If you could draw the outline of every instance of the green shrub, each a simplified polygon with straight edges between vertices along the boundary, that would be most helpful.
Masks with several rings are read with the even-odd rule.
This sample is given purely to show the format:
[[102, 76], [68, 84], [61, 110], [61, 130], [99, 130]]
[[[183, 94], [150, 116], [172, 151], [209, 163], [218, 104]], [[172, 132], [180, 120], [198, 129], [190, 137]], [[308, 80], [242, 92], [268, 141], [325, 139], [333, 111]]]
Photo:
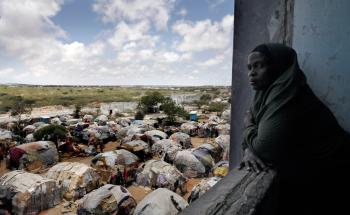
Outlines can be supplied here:
[[210, 102], [208, 110], [212, 112], [221, 112], [226, 108], [226, 104], [215, 102], [211, 103]]
[[58, 139], [62, 139], [61, 140], [65, 139], [67, 133], [67, 129], [63, 126], [59, 125], [49, 125], [47, 126], [42, 128], [36, 131], [33, 135], [36, 140], [43, 140], [57, 142]]

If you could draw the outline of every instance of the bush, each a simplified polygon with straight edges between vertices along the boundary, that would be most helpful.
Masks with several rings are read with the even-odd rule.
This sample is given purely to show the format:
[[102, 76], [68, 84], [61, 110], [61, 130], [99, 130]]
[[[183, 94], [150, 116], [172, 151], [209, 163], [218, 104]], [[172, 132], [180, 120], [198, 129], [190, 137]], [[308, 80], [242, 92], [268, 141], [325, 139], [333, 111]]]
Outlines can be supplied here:
[[226, 108], [226, 104], [215, 102], [211, 103], [210, 102], [208, 110], [212, 112], [221, 112]]
[[143, 112], [146, 113], [154, 113], [157, 111], [153, 108], [159, 104], [157, 103], [163, 103], [163, 102], [165, 98], [161, 93], [157, 92], [147, 92], [145, 96], [142, 96], [140, 101], [138, 105], [138, 110]]
[[36, 131], [33, 135], [36, 140], [43, 140], [57, 142], [58, 138], [62, 140], [66, 138], [67, 130], [64, 126], [58, 125], [49, 125], [47, 126], [42, 128]]

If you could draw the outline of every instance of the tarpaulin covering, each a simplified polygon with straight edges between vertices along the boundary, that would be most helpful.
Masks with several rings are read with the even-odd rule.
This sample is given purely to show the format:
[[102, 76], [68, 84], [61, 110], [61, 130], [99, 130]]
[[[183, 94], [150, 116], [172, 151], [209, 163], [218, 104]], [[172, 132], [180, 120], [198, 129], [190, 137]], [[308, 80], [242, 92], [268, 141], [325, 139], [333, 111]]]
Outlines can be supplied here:
[[158, 188], [158, 189], [154, 191], [149, 194], [140, 202], [139, 203], [135, 209], [134, 214], [135, 215], [173, 215], [177, 214], [181, 211], [188, 206], [188, 204], [182, 197], [175, 193], [165, 188]]
[[167, 188], [173, 190], [176, 182], [177, 180], [177, 184], [182, 185], [186, 180], [186, 179], [181, 172], [172, 165], [163, 161], [159, 160], [150, 160], [145, 163], [143, 170], [139, 173], [137, 175], [136, 183], [139, 185], [145, 186], [156, 187], [160, 187]]
[[99, 184], [100, 177], [96, 170], [90, 167], [85, 164], [76, 162], [63, 162], [54, 166], [48, 171], [47, 176], [48, 178], [56, 180], [56, 183], [61, 186], [62, 186], [64, 194], [64, 198], [68, 200], [75, 200], [83, 196], [87, 193], [97, 188]]
[[191, 148], [192, 147], [191, 138], [188, 134], [181, 132], [177, 132], [173, 134], [168, 138], [178, 143], [182, 146], [187, 149], [187, 148]]
[[206, 176], [207, 174], [206, 168], [204, 164], [193, 154], [191, 150], [185, 150], [177, 152], [176, 157], [174, 163], [175, 167], [183, 173], [186, 177], [193, 178]]
[[149, 145], [145, 142], [141, 140], [132, 140], [134, 141], [127, 142], [122, 144], [121, 147], [128, 150], [128, 151], [135, 152], [142, 151], [146, 154], [150, 152], [150, 148]]
[[2, 188], [3, 196], [12, 196], [12, 206], [7, 205], [8, 209], [12, 207], [12, 214], [27, 215], [37, 214], [41, 211], [53, 207], [61, 202], [62, 198], [62, 194], [61, 189], [54, 180], [48, 179], [43, 177], [39, 175], [18, 170], [7, 173], [0, 178], [0, 185]]
[[212, 177], [210, 178], [202, 179], [199, 184], [198, 184], [192, 189], [191, 194], [189, 198], [189, 203], [193, 202], [214, 186], [217, 182], [221, 180], [221, 178], [219, 177]]
[[[35, 171], [44, 169], [56, 164], [59, 160], [58, 153], [56, 147], [54, 143], [50, 141], [40, 141], [36, 142], [32, 142], [16, 146], [10, 150], [10, 160], [12, 160], [19, 163], [18, 169], [24, 169], [28, 171]], [[11, 153], [11, 151], [16, 149], [20, 149], [26, 153], [22, 153], [22, 156], [14, 158], [14, 154]]]
[[148, 136], [150, 140], [151, 138], [152, 142], [153, 143], [159, 140], [166, 139], [167, 139], [168, 135], [164, 132], [157, 130], [149, 130], [151, 131], [146, 131], [144, 134]]
[[76, 201], [78, 206], [77, 215], [91, 215], [96, 214], [103, 215], [103, 214], [107, 215], [115, 213], [118, 214], [132, 214], [136, 206], [136, 202], [132, 195], [128, 192], [126, 188], [116, 185], [107, 184], [95, 190], [86, 195], [82, 198]]
[[174, 140], [166, 139], [162, 139], [164, 140], [160, 140], [153, 144], [151, 149], [153, 157], [154, 156], [161, 156], [165, 155], [165, 160], [172, 163], [175, 159], [176, 155], [177, 152], [182, 150], [182, 146], [178, 143], [173, 141]]

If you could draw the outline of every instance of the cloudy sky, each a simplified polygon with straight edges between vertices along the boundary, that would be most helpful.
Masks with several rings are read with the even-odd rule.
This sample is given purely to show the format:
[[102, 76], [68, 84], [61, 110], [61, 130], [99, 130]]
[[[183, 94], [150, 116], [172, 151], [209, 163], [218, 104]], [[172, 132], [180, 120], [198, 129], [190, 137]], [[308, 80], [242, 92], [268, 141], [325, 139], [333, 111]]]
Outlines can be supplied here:
[[0, 0], [0, 83], [53, 84], [78, 85], [231, 85], [233, 23], [233, 0]]

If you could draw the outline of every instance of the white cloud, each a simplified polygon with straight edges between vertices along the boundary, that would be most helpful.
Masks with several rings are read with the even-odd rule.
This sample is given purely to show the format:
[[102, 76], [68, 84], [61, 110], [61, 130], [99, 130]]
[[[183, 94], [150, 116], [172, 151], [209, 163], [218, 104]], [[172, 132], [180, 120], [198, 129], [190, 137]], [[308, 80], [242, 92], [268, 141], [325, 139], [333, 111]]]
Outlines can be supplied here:
[[[125, 48], [130, 48], [131, 46], [136, 47], [146, 47], [150, 46], [153, 47], [159, 39], [159, 38], [160, 37], [156, 36], [149, 35], [149, 29], [150, 27], [148, 22], [147, 21], [143, 21], [135, 24], [126, 24], [125, 22], [121, 22], [117, 25], [114, 33], [112, 37], [108, 39], [108, 41], [114, 48], [118, 50], [124, 47]], [[126, 47], [123, 45], [127, 45]]]
[[213, 9], [222, 4], [227, 0], [211, 0], [209, 6], [210, 9]]
[[93, 6], [93, 10], [101, 15], [104, 22], [108, 22], [117, 23], [122, 20], [133, 21], [131, 22], [137, 21], [148, 20], [153, 22], [158, 30], [163, 30], [167, 29], [167, 24], [170, 18], [170, 13], [174, 6], [175, 0], [96, 0], [96, 2]]
[[173, 31], [177, 33], [183, 37], [182, 40], [176, 46], [178, 51], [191, 51], [198, 52], [210, 49], [224, 49], [228, 47], [231, 43], [232, 39], [233, 23], [233, 15], [228, 15], [223, 18], [221, 22], [216, 22], [212, 23], [212, 21], [208, 19], [194, 23], [186, 21], [181, 21], [176, 23], [173, 27]]
[[[100, 37], [102, 39], [89, 43], [78, 41], [66, 42], [64, 29], [53, 22], [51, 18], [59, 13], [65, 0], [0, 0], [0, 52], [7, 58], [13, 58], [20, 66], [11, 66], [0, 69], [1, 82], [14, 82], [38, 84], [174, 84], [198, 84], [200, 80], [205, 83], [209, 83], [205, 75], [213, 71], [211, 65], [215, 65], [215, 61], [220, 61], [220, 57], [215, 57], [215, 53], [211, 50], [203, 55], [200, 51], [214, 49], [221, 56], [232, 42], [232, 24], [233, 16], [226, 16], [220, 21], [212, 23], [209, 19], [195, 23], [180, 21], [174, 26], [173, 31], [183, 36], [174, 43], [168, 42], [172, 37], [168, 31], [164, 37], [152, 28], [152, 24], [159, 29], [165, 29], [169, 20], [174, 0], [120, 0], [116, 1], [106, 0], [96, 0], [95, 10], [102, 10], [98, 12], [104, 20], [113, 24], [112, 29]], [[96, 6], [106, 5], [107, 3], [120, 4], [109, 11], [104, 11]], [[198, 55], [213, 58], [198, 64]], [[224, 60], [217, 64], [218, 68], [222, 68], [228, 58], [225, 54]], [[208, 35], [216, 44], [203, 45], [207, 40]], [[113, 11], [118, 15], [112, 20]], [[123, 6], [131, 11], [122, 11]], [[163, 17], [159, 22], [155, 22], [158, 17]], [[231, 59], [226, 62], [231, 64]], [[181, 10], [183, 15], [185, 10]]]
[[202, 62], [198, 63], [199, 66], [206, 67], [215, 66], [223, 62], [225, 58], [225, 56], [223, 55], [219, 55], [215, 57], [207, 60], [207, 61]]
[[182, 8], [178, 13], [180, 16], [185, 17], [187, 15], [188, 11], [184, 8]]

